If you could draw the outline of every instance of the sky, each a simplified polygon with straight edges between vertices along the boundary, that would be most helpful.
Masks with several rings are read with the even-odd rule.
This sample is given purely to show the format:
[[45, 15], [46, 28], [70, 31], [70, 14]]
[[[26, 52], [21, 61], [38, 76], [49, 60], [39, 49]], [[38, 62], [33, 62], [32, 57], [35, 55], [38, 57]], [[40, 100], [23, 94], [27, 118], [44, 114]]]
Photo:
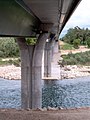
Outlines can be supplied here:
[[77, 26], [79, 26], [81, 28], [89, 28], [90, 30], [90, 0], [82, 0], [74, 12], [65, 26], [60, 36], [60, 37], [64, 36], [67, 32], [67, 31], [69, 28], [73, 28]]

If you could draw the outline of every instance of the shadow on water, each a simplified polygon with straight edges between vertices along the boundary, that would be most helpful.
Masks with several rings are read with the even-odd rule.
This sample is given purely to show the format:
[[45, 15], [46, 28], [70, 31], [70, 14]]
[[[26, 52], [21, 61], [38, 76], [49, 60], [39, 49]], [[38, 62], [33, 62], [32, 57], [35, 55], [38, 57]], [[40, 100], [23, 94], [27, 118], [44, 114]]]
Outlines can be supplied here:
[[44, 85], [42, 91], [43, 96], [42, 97], [42, 107], [49, 107], [47, 106], [53, 107], [57, 107], [62, 106], [63, 102], [61, 102], [65, 99], [66, 95], [65, 89], [64, 86], [60, 86], [58, 83], [58, 81], [54, 80], [46, 80], [48, 81], [44, 81]]
[[43, 95], [42, 100], [43, 98], [42, 104], [43, 106], [41, 107], [48, 107], [46, 106], [57, 107], [71, 108], [80, 107], [89, 107], [90, 105], [90, 77], [85, 77], [83, 78], [79, 78], [72, 80], [65, 80], [61, 81], [57, 80], [59, 81], [54, 80], [53, 82], [53, 80], [47, 81], [42, 81], [44, 82], [42, 90], [43, 91]]

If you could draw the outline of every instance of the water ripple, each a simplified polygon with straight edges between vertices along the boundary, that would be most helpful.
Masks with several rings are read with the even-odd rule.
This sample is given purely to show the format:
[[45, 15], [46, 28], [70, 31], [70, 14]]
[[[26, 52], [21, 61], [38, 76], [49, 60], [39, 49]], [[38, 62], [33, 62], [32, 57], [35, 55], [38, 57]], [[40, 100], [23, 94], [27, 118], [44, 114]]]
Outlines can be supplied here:
[[[48, 107], [46, 106], [57, 107], [71, 108], [78, 107], [90, 107], [90, 77], [84, 77], [82, 78], [78, 78], [74, 80], [69, 79], [71, 80], [54, 81], [43, 81], [42, 84], [42, 107]], [[13, 80], [14, 81], [0, 79], [0, 108], [20, 108], [21, 106], [21, 81], [17, 81]]]

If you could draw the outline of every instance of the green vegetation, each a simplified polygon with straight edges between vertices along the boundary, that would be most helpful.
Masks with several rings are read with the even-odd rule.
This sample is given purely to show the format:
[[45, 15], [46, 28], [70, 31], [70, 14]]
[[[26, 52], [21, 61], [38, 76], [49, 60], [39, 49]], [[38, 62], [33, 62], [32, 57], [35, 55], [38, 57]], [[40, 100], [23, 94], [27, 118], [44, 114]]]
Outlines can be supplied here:
[[87, 45], [89, 49], [90, 47], [90, 38], [87, 39]]
[[[15, 39], [14, 38], [6, 37], [1, 37], [0, 40], [0, 65], [9, 65], [14, 64], [16, 66], [20, 66], [21, 61], [20, 60], [20, 56], [19, 47]], [[27, 45], [35, 45], [37, 41], [37, 39], [35, 38], [26, 38], [26, 41]], [[6, 59], [7, 57], [8, 59], [9, 60]], [[4, 62], [3, 60], [4, 57]]]
[[6, 59], [2, 60], [4, 59], [0, 58], [0, 64], [1, 66], [8, 65], [12, 65], [12, 64], [18, 67], [18, 65], [19, 67], [21, 63], [20, 58], [14, 59], [9, 58], [8, 60]]
[[[0, 38], [0, 58], [14, 57], [19, 57], [20, 56], [19, 49], [18, 45], [14, 38], [9, 38], [11, 37], [6, 38], [8, 37], [2, 37], [4, 38]], [[35, 45], [37, 41], [37, 39], [35, 38], [26, 38], [26, 41], [27, 45]]]
[[[62, 56], [63, 58], [62, 64], [65, 65], [90, 65], [90, 51], [85, 51], [87, 52], [83, 52], [74, 54], [71, 53], [67, 55], [64, 55]], [[59, 62], [59, 64], [60, 64], [60, 63]]]
[[63, 41], [72, 45], [76, 48], [78, 49], [78, 45], [80, 44], [81, 45], [88, 45], [86, 46], [90, 47], [90, 41], [89, 43], [90, 39], [90, 31], [87, 27], [86, 29], [82, 29], [77, 26], [78, 27], [73, 28], [70, 28], [67, 33], [62, 39], [62, 41]]
[[78, 49], [80, 44], [80, 39], [76, 39], [73, 41], [73, 45], [75, 49]]
[[35, 38], [26, 38], [26, 41], [27, 45], [35, 45], [37, 41], [37, 39]]
[[62, 50], [73, 50], [74, 49], [73, 45], [71, 45], [67, 43], [66, 43], [59, 48]]
[[0, 38], [0, 58], [14, 57], [19, 57], [20, 56], [19, 53], [19, 48], [14, 38], [7, 38], [3, 37], [5, 38]]

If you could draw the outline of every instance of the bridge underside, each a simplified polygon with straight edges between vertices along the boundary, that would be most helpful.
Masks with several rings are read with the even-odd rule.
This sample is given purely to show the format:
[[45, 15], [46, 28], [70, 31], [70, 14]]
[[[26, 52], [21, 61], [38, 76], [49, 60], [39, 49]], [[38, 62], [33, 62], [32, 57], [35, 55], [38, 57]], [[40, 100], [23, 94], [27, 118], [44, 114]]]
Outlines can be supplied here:
[[34, 1], [26, 0], [6, 0], [2, 1], [2, 0], [0, 2], [0, 35], [3, 36], [13, 36], [18, 37], [23, 36], [25, 37], [36, 36], [36, 35], [41, 33], [42, 32], [47, 32], [55, 34], [57, 36], [59, 36], [59, 34], [63, 28], [69, 18], [73, 12], [77, 5], [81, 0], [45, 0], [46, 1], [40, 0], [32, 0]]
[[[1, 0], [0, 3], [0, 36], [7, 36], [16, 37], [20, 48], [21, 54], [21, 79], [22, 77], [21, 84], [21, 89], [22, 107], [25, 108], [34, 108], [41, 107], [42, 95], [41, 85], [42, 73], [42, 58], [44, 50], [49, 50], [48, 63], [45, 58], [45, 76], [50, 76], [51, 56], [51, 51], [53, 48], [53, 44], [58, 38], [63, 28], [74, 10], [81, 0], [31, 0], [5, 0]], [[25, 38], [27, 37], [35, 37], [37, 38], [37, 42], [36, 44], [32, 46], [27, 44]], [[48, 70], [47, 72], [46, 66], [48, 66]]]

